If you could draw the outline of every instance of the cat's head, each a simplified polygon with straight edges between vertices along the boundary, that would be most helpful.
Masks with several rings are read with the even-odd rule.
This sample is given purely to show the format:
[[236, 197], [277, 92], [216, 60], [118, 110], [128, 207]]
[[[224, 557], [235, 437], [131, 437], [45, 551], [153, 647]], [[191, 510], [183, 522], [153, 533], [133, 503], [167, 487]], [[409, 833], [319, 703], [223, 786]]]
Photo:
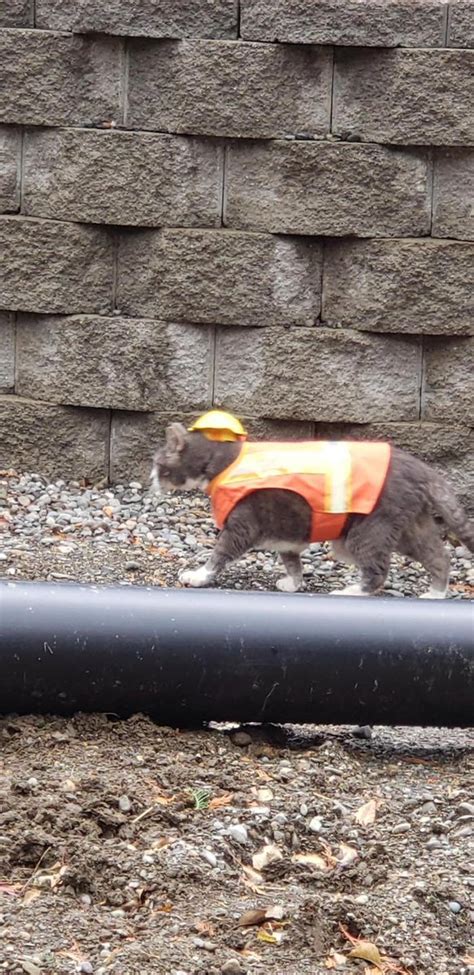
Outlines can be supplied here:
[[208, 462], [210, 442], [201, 434], [197, 432], [188, 432], [180, 422], [174, 422], [167, 427], [164, 445], [160, 446], [155, 454], [151, 474], [152, 487], [156, 492], [185, 491], [196, 489], [205, 490], [209, 482], [209, 478], [206, 474], [206, 467]]

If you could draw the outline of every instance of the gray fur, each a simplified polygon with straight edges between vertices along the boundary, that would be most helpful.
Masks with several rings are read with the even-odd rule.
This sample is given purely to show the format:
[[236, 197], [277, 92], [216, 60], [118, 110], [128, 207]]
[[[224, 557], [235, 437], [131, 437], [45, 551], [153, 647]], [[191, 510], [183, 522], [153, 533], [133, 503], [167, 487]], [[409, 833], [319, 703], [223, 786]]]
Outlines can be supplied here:
[[[449, 557], [442, 541], [435, 515], [470, 551], [474, 551], [474, 521], [469, 521], [444, 478], [422, 461], [394, 447], [384, 488], [376, 508], [370, 515], [353, 515], [348, 518], [343, 536], [333, 543], [334, 554], [343, 561], [360, 567], [361, 584], [342, 591], [359, 595], [375, 594], [385, 583], [392, 553], [398, 552], [420, 562], [431, 576], [430, 597], [442, 597], [447, 589], [449, 577]], [[276, 583], [283, 591], [294, 591], [301, 587], [302, 577], [300, 554], [309, 544], [311, 521], [310, 507], [304, 499], [293, 492], [279, 489], [262, 489], [247, 496], [232, 511], [205, 566], [182, 573], [181, 580], [188, 585], [203, 586], [215, 580], [228, 564], [240, 558], [251, 548], [275, 549], [280, 553], [287, 574]], [[181, 424], [173, 424], [167, 430], [166, 443], [155, 455], [152, 478], [164, 490], [183, 490], [198, 486], [202, 489], [218, 474], [237, 458], [241, 445], [237, 442], [221, 443], [210, 441], [198, 432], [188, 433]]]

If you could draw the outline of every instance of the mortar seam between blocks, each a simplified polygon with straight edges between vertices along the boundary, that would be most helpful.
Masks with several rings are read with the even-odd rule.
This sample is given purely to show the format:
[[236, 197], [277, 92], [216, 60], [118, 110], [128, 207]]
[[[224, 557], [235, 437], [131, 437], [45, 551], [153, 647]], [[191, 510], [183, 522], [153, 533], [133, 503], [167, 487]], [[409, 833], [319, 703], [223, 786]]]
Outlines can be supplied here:
[[126, 127], [127, 123], [129, 104], [129, 70], [130, 66], [129, 47], [129, 38], [125, 38], [121, 47], [121, 86], [120, 97], [121, 121], [123, 126]]
[[451, 19], [452, 7], [451, 3], [447, 3], [445, 7], [444, 14], [444, 25], [443, 23], [444, 31], [444, 43], [445, 47], [449, 47], [449, 39], [451, 24]]

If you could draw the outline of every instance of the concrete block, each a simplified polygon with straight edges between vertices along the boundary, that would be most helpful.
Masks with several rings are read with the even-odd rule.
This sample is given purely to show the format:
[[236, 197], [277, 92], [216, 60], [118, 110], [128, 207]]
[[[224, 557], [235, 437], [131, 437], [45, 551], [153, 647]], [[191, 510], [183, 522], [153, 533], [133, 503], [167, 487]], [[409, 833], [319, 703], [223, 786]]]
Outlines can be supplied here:
[[0, 122], [40, 125], [97, 124], [121, 121], [120, 90], [120, 47], [118, 41], [105, 38], [84, 38], [36, 30], [6, 30], [0, 30]]
[[220, 226], [222, 173], [221, 148], [211, 141], [157, 134], [64, 129], [30, 131], [27, 136], [25, 150], [25, 212], [38, 216], [85, 222], [151, 226], [164, 224]]
[[10, 392], [14, 389], [15, 375], [15, 329], [14, 316], [4, 313], [0, 313], [0, 393]]
[[322, 319], [329, 324], [380, 332], [443, 334], [474, 334], [474, 308], [473, 287], [474, 243], [425, 239], [419, 240], [352, 241], [328, 242], [325, 246]]
[[162, 38], [202, 37], [217, 38], [237, 37], [237, 0], [158, 0], [106, 0], [76, 0], [66, 3], [62, 0], [36, 0], [36, 27], [57, 30], [71, 30], [78, 33], [93, 32]]
[[88, 316], [48, 317], [19, 316], [17, 327], [17, 371], [16, 390], [18, 394], [62, 404], [134, 410], [197, 410], [210, 406], [212, 393], [213, 347], [213, 330], [205, 327], [181, 325], [156, 321]]
[[316, 235], [396, 236], [429, 234], [431, 215], [431, 169], [426, 152], [393, 150], [374, 145], [334, 144], [323, 142], [274, 141], [267, 143], [234, 143], [227, 151], [225, 209], [224, 217], [226, 225], [249, 230]]
[[33, 26], [32, 9], [31, 0], [3, 0], [0, 9], [0, 28], [16, 28]]
[[[474, 240], [474, 150], [447, 149], [437, 151], [435, 158], [433, 199], [433, 221], [432, 236]], [[474, 17], [474, 5], [472, 9]]]
[[445, 0], [318, 0], [317, 4], [302, 0], [241, 0], [241, 37], [251, 40], [288, 42], [300, 44], [327, 44], [370, 47], [444, 47], [446, 8]]
[[112, 309], [112, 294], [114, 271], [113, 239], [102, 229], [57, 222], [11, 216], [0, 218], [0, 309], [53, 313], [95, 312], [102, 313]]
[[21, 135], [20, 130], [5, 126], [0, 126], [0, 212], [14, 212], [20, 208], [20, 181], [19, 177], [20, 169]]
[[127, 123], [130, 127], [190, 134], [194, 133], [222, 136], [269, 138], [290, 133], [325, 134], [329, 129], [332, 65], [332, 51], [328, 48], [311, 47], [300, 50], [290, 46], [266, 45], [225, 41], [166, 41], [158, 44], [149, 41], [133, 43], [130, 50], [129, 89]]
[[467, 48], [474, 48], [474, 8], [472, 0], [450, 0], [449, 6], [448, 23], [448, 45], [452, 47]]
[[444, 423], [455, 422], [465, 423], [474, 426], [474, 338], [444, 339], [431, 337], [424, 339], [423, 359], [424, 363], [424, 373], [422, 391], [422, 418], [431, 421], [436, 421]]
[[122, 313], [179, 322], [239, 325], [313, 324], [317, 320], [320, 308], [321, 248], [318, 242], [259, 234], [248, 234], [223, 230], [165, 230], [123, 234], [119, 250], [118, 305]]
[[269, 417], [305, 420], [322, 420], [330, 417], [335, 421], [367, 422], [374, 420], [414, 420], [419, 414], [420, 362], [420, 344], [417, 339], [372, 335], [317, 327], [313, 328], [260, 330], [248, 329], [219, 330], [217, 335], [214, 401], [217, 405], [240, 412]]
[[356, 138], [363, 141], [420, 145], [474, 145], [474, 51], [434, 50], [374, 50], [369, 54], [364, 50], [338, 50], [336, 57], [334, 92], [333, 132], [343, 138]]
[[83, 478], [93, 481], [101, 479], [108, 474], [109, 415], [107, 411], [95, 410], [84, 410], [52, 405], [12, 395], [0, 396], [0, 427], [2, 434], [0, 441], [0, 469], [7, 468], [38, 473], [48, 477]]

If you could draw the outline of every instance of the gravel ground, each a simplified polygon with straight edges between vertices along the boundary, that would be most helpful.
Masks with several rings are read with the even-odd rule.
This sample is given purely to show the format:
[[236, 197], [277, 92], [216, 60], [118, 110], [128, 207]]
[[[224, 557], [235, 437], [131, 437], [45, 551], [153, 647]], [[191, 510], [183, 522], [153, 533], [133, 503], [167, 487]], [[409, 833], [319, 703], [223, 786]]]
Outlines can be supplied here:
[[[0, 472], [0, 576], [34, 579], [90, 581], [108, 583], [145, 583], [159, 586], [176, 585], [179, 571], [184, 567], [204, 561], [216, 535], [206, 497], [196, 494], [161, 497], [151, 494], [137, 482], [114, 487], [82, 487], [78, 483], [46, 482], [38, 475]], [[252, 552], [222, 575], [222, 585], [238, 589], [274, 589], [276, 580], [283, 571], [278, 559], [273, 553]], [[315, 544], [303, 555], [305, 587], [308, 591], [323, 592], [342, 587], [356, 576], [354, 572], [333, 560], [328, 546]], [[393, 596], [418, 595], [428, 588], [428, 579], [421, 568], [400, 558], [395, 560], [385, 593]], [[452, 549], [450, 598], [471, 598], [474, 594], [474, 574], [472, 560], [466, 549], [459, 546]]]
[[[157, 727], [140, 715], [122, 723], [100, 715], [78, 715], [73, 719], [15, 715], [0, 719], [0, 970], [8, 975], [308, 975], [323, 975], [329, 970], [355, 975], [474, 975], [472, 850], [474, 833], [473, 735], [469, 730], [375, 728], [371, 737], [355, 737], [351, 727], [217, 728], [188, 733]], [[136, 482], [111, 489], [45, 481], [35, 474], [0, 473], [0, 578], [99, 581], [103, 583], [175, 585], [180, 568], [203, 560], [215, 536], [206, 498], [196, 495], [153, 498]], [[253, 552], [228, 572], [222, 583], [233, 588], [272, 589], [281, 570], [274, 555]], [[305, 586], [319, 593], [344, 585], [351, 574], [332, 560], [327, 546], [313, 546], [305, 557]], [[392, 596], [417, 595], [428, 586], [421, 569], [397, 560], [387, 587]], [[451, 599], [474, 596], [472, 560], [461, 547], [452, 550]]]

